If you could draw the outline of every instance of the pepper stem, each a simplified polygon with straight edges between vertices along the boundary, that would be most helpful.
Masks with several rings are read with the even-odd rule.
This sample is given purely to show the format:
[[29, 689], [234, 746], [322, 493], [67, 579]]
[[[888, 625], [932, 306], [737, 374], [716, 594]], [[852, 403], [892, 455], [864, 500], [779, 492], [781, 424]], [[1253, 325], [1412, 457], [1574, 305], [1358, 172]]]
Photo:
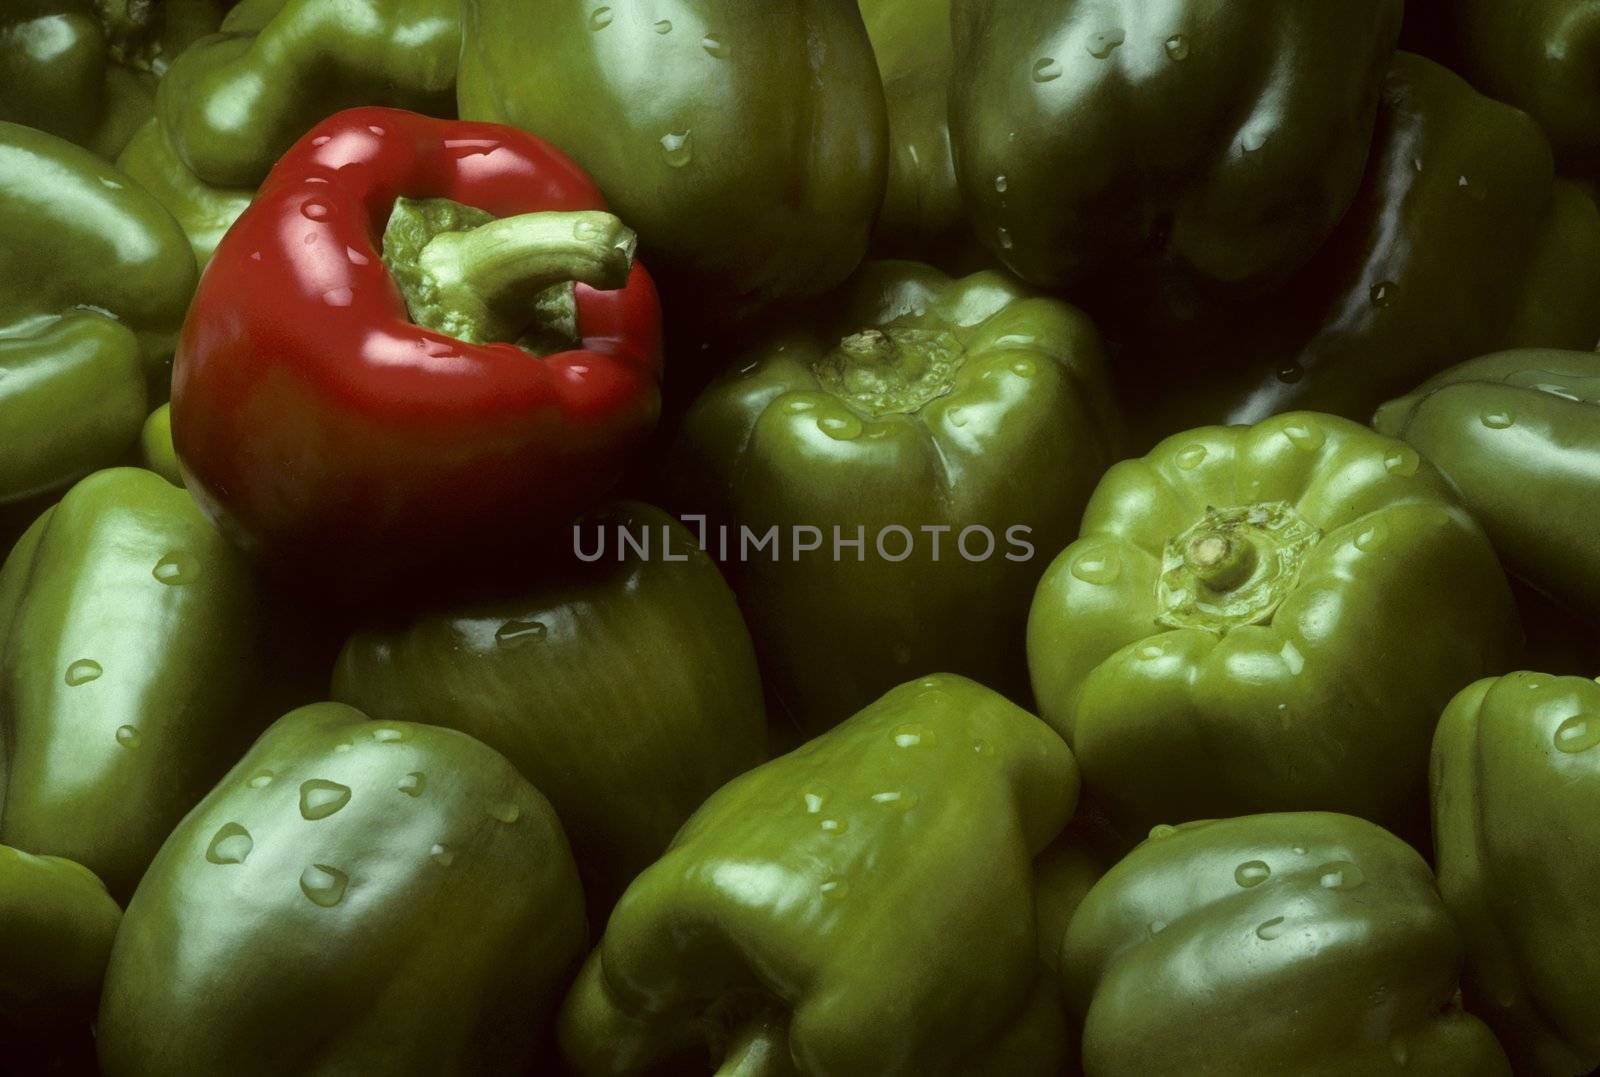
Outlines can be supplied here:
[[886, 328], [870, 328], [844, 336], [834, 349], [816, 358], [812, 365], [822, 389], [842, 398], [859, 411], [873, 415], [912, 413], [950, 391], [957, 372], [967, 356], [965, 345], [955, 333], [944, 327], [893, 326]]
[[1196, 580], [1213, 592], [1231, 591], [1250, 577], [1256, 567], [1258, 556], [1254, 545], [1235, 536], [1220, 532], [1202, 532], [1191, 537], [1184, 550], [1183, 559]]
[[1277, 501], [1222, 508], [1208, 507], [1202, 520], [1169, 540], [1163, 552], [1161, 574], [1157, 592], [1157, 623], [1173, 628], [1196, 628], [1223, 634], [1240, 626], [1267, 623], [1281, 603], [1295, 588], [1302, 563], [1323, 534], [1287, 502]]
[[430, 326], [471, 344], [514, 340], [528, 327], [543, 292], [575, 280], [600, 290], [619, 289], [627, 283], [637, 244], [636, 234], [612, 214], [599, 211], [539, 212], [495, 220], [466, 231], [445, 231], [430, 238], [417, 255], [416, 267], [420, 275]]
[[789, 1054], [786, 1028], [772, 1020], [756, 1019], [737, 1029], [716, 1072], [716, 1077], [791, 1077], [795, 1072]]
[[840, 354], [859, 367], [898, 366], [900, 377], [909, 382], [921, 377], [928, 367], [928, 359], [921, 348], [903, 346], [908, 343], [881, 329], [865, 329], [842, 338], [838, 346]]
[[109, 38], [115, 41], [120, 41], [144, 30], [151, 24], [154, 11], [154, 0], [94, 0], [96, 13]]

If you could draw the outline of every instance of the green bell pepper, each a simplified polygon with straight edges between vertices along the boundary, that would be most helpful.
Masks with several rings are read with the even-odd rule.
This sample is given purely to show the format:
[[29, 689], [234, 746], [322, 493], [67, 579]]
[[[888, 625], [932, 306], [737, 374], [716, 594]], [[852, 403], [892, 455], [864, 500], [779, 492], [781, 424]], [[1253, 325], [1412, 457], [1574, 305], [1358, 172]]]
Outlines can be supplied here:
[[[1043, 1042], [1030, 1050], [1033, 1057], [1061, 1060], [1051, 1077], [1075, 1077], [1080, 1074], [1078, 1030], [1061, 1021], [1065, 1006], [1061, 988], [1060, 949], [1071, 921], [1087, 894], [1106, 871], [1106, 863], [1093, 849], [1075, 820], [1034, 862], [1035, 929], [1041, 972], [1031, 1007], [1034, 1032]], [[1049, 1018], [1038, 1016], [1038, 1011], [1050, 1014]]]
[[1061, 1073], [1064, 1059], [1010, 1049], [1050, 1041], [1034, 1023], [1054, 1018], [1057, 1044], [1066, 1042], [1060, 1016], [1031, 1005], [1038, 973], [1030, 859], [1064, 826], [1077, 796], [1077, 776], [1071, 755], [1047, 727], [996, 694], [960, 677], [941, 675], [898, 687], [833, 731], [731, 782], [709, 799], [682, 829], [668, 852], [629, 887], [563, 1007], [560, 1032], [564, 1054], [580, 1073], [641, 1072], [671, 1060], [719, 1058], [723, 1073], [902, 1074]]
[[1600, 1067], [1600, 1014], [1594, 1003], [1600, 988], [1600, 913], [1594, 898], [1600, 887], [1600, 845], [1594, 837], [1594, 807], [1600, 788], [1600, 688], [1585, 678], [1520, 673], [1481, 681], [1462, 691], [1443, 713], [1434, 742], [1431, 779], [1436, 857], [1443, 896], [1461, 925], [1467, 944], [1466, 1000], [1497, 1032], [1520, 1073], [1539, 1077], [1572, 1077]]
[[1515, 4], [1498, 0], [1408, 0], [1405, 38], [1409, 47], [1433, 57], [1465, 76], [1483, 93], [1527, 111], [1542, 125], [1562, 162], [1591, 173], [1600, 165], [1600, 85], [1593, 76], [1600, 43], [1600, 15], [1593, 6], [1574, 0], [1520, 0]]
[[382, 104], [442, 116], [453, 114], [456, 70], [460, 49], [460, 0], [245, 0], [228, 13], [219, 33], [196, 42], [172, 66], [159, 85], [156, 108], [174, 152], [200, 182], [221, 188], [254, 189], [283, 152], [320, 120], [348, 107]]
[[187, 493], [149, 472], [126, 468], [99, 472], [81, 481], [26, 532], [0, 570], [0, 738], [5, 756], [0, 841], [30, 852], [67, 857], [93, 870], [120, 899], [129, 894], [167, 834], [272, 716], [259, 713], [262, 690], [261, 603], [254, 580], [239, 554], [212, 528]]
[[140, 183], [177, 221], [189, 240], [197, 262], [202, 268], [208, 263], [222, 237], [254, 198], [252, 189], [217, 187], [204, 183], [189, 170], [172, 146], [158, 118], [151, 118], [133, 137], [117, 159], [117, 166]]
[[878, 65], [887, 107], [889, 155], [885, 191], [874, 234], [873, 249], [888, 255], [926, 257], [966, 239], [968, 232], [952, 152], [947, 103], [954, 59], [951, 43], [950, 0], [861, 0], [860, 9]]
[[161, 476], [174, 485], [182, 487], [183, 483], [176, 457], [171, 431], [170, 404], [163, 404], [147, 417], [140, 434], [140, 466]]
[[1039, 946], [1039, 956], [1053, 986], [1059, 987], [1061, 946], [1072, 919], [1084, 898], [1105, 873], [1107, 865], [1080, 831], [1079, 824], [1075, 819], [1054, 843], [1035, 859], [1034, 869], [1035, 883], [1034, 889], [1036, 928]]
[[151, 402], [165, 399], [172, 348], [196, 283], [196, 266], [181, 232], [165, 210], [124, 175], [80, 147], [31, 128], [0, 122], [0, 303], [0, 505], [59, 490], [94, 469], [117, 462], [132, 449]]
[[1368, 153], [1380, 83], [1400, 33], [1402, 0], [1343, 0], [1333, 3], [1125, 0], [1116, 4], [1086, 4], [1068, 0], [952, 0], [956, 79], [951, 87], [950, 122], [959, 177], [974, 228], [993, 254], [1024, 280], [1043, 287], [1090, 283], [1148, 301], [1170, 294], [1282, 282], [1320, 249], [1356, 195]]
[[1204, 1074], [1211, 1077], [1293, 1074], [1308, 1077], [1361, 1077], [1407, 1073], [1486, 1077], [1511, 1074], [1493, 1034], [1454, 1002], [1462, 960], [1462, 943], [1424, 859], [1399, 839], [1366, 821], [1334, 814], [1289, 812], [1161, 828], [1108, 872], [1081, 903], [1060, 955], [1066, 997], [1084, 1020], [1084, 1067], [1089, 1077], [1146, 1077], [1151, 1074]]
[[0, 20], [0, 120], [35, 127], [80, 144], [106, 159], [115, 158], [135, 130], [153, 113], [156, 83], [173, 59], [197, 39], [215, 30], [222, 17], [222, 4], [214, 0], [9, 0]]
[[40, 857], [0, 845], [0, 1036], [4, 1036], [7, 1067], [10, 1072], [52, 1072], [64, 1065], [74, 1049], [83, 1050], [99, 998], [104, 971], [122, 912], [95, 874], [75, 863], [52, 857]]
[[1553, 159], [1544, 135], [1527, 115], [1481, 95], [1444, 68], [1412, 55], [1399, 53], [1385, 81], [1373, 156], [1361, 192], [1322, 251], [1277, 296], [1235, 304], [1217, 304], [1183, 321], [1151, 309], [1146, 327], [1119, 325], [1107, 335], [1120, 336], [1130, 351], [1123, 364], [1131, 408], [1154, 436], [1203, 422], [1248, 423], [1291, 408], [1327, 411], [1365, 422], [1377, 406], [1454, 363], [1500, 349], [1520, 346], [1592, 349], [1600, 331], [1600, 211], [1576, 186], [1553, 178]]
[[1279, 810], [1331, 810], [1402, 825], [1421, 804], [1427, 755], [1436, 718], [1453, 693], [1480, 676], [1507, 668], [1520, 642], [1510, 590], [1488, 541], [1433, 468], [1408, 447], [1341, 418], [1294, 412], [1248, 428], [1203, 428], [1167, 439], [1145, 457], [1112, 467], [1092, 496], [1079, 538], [1051, 564], [1039, 586], [1028, 622], [1028, 661], [1041, 713], [1071, 744], [1095, 800], [1130, 834], [1160, 823]]
[[544, 137], [573, 157], [598, 183], [615, 212], [639, 232], [642, 258], [666, 286], [701, 304], [715, 322], [777, 300], [820, 294], [844, 280], [861, 258], [882, 193], [887, 150], [883, 94], [867, 35], [854, 0], [667, 0], [649, 5], [597, 4], [587, 0], [462, 0], [464, 40], [458, 97], [462, 118], [507, 123]]
[[1372, 424], [1384, 434], [1404, 439], [1441, 470], [1488, 533], [1509, 569], [1541, 590], [1591, 618], [1600, 618], [1600, 537], [1595, 527], [1600, 485], [1600, 354], [1529, 349], [1490, 355], [1458, 365], [1378, 410]]
[[346, 705], [324, 703], [301, 708], [279, 719], [169, 837], [129, 905], [110, 957], [97, 1029], [100, 1061], [107, 1076], [414, 1074], [513, 1074], [530, 1072], [560, 991], [582, 953], [585, 929], [581, 892], [567, 844], [549, 803], [499, 754], [460, 732], [423, 725], [375, 722]]
[[504, 753], [552, 802], [572, 842], [591, 903], [609, 905], [633, 876], [661, 854], [682, 822], [718, 787], [765, 758], [765, 734], [761, 686], [750, 639], [732, 595], [714, 564], [682, 526], [656, 508], [622, 502], [575, 524], [579, 547], [594, 553], [596, 542], [620, 544], [622, 533], [647, 544], [648, 556], [603, 545], [593, 564], [573, 564], [551, 580], [493, 602], [427, 615], [395, 630], [361, 632], [348, 641], [335, 668], [332, 696], [382, 720], [425, 721], [463, 731]]
[[[930, 267], [908, 262], [870, 262], [826, 308], [774, 332], [695, 402], [685, 418], [674, 467], [684, 513], [707, 514], [728, 538], [729, 567], [777, 698], [805, 730], [819, 731], [839, 722], [893, 685], [924, 672], [946, 670], [973, 677], [1018, 699], [1026, 699], [1021, 643], [1027, 601], [1040, 572], [1033, 550], [1056, 551], [1072, 538], [1092, 485], [1119, 453], [1120, 431], [1098, 336], [1084, 314], [1059, 301], [1031, 296], [1007, 277], [988, 271], [954, 281]], [[806, 554], [796, 529], [815, 528], [821, 548]], [[775, 543], [762, 552], [746, 541], [777, 529]], [[835, 546], [836, 535], [859, 546]]]

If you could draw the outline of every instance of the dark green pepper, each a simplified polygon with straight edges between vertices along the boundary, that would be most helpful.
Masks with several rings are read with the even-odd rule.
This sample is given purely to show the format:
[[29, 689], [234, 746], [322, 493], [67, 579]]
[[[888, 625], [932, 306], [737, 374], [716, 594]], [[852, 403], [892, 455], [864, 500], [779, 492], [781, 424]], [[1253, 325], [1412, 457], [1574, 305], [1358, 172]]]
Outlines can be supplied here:
[[1055, 559], [1038, 587], [1028, 624], [1028, 660], [1041, 713], [1073, 746], [1090, 792], [1127, 833], [1139, 834], [1155, 824], [1276, 810], [1334, 810], [1401, 825], [1420, 812], [1430, 739], [1441, 708], [1465, 683], [1508, 667], [1520, 642], [1508, 584], [1485, 535], [1455, 500], [1443, 479], [1409, 447], [1335, 416], [1294, 412], [1248, 428], [1204, 428], [1169, 438], [1145, 457], [1112, 467], [1096, 490], [1083, 519], [1082, 536]]
[[6, 11], [0, 15], [0, 120], [24, 124], [81, 144], [107, 159], [116, 157], [133, 133], [153, 112], [157, 80], [187, 45], [218, 28], [223, 5], [216, 0], [7, 0]]
[[1248, 423], [1291, 408], [1321, 409], [1365, 422], [1377, 406], [1452, 364], [1505, 347], [1591, 348], [1600, 336], [1600, 211], [1575, 185], [1554, 180], [1552, 153], [1537, 125], [1523, 113], [1482, 96], [1443, 67], [1409, 54], [1398, 54], [1385, 83], [1373, 156], [1357, 199], [1320, 253], [1278, 294], [1237, 304], [1218, 304], [1183, 317], [1151, 310], [1144, 326], [1122, 321], [1107, 333], [1127, 345], [1122, 365], [1128, 397], [1149, 437], [1205, 422]]
[[1066, 1060], [1038, 1051], [1043, 1043], [1066, 1043], [1061, 1014], [1034, 1005], [1039, 974], [1030, 859], [1064, 826], [1077, 795], [1076, 769], [1067, 748], [1043, 724], [980, 685], [946, 674], [901, 686], [831, 732], [731, 782], [711, 797], [682, 829], [668, 852], [629, 887], [563, 1007], [560, 1034], [565, 1055], [580, 1073], [638, 1073], [672, 1059], [719, 1059], [723, 1073], [893, 1074], [1060, 1074]]
[[127, 909], [111, 955], [97, 1028], [100, 1061], [107, 1077], [368, 1074], [418, 1075], [530, 1073], [560, 991], [582, 951], [585, 929], [581, 892], [566, 841], [549, 804], [502, 756], [462, 733], [430, 726], [375, 722], [350, 707], [325, 702], [296, 710], [278, 720], [169, 837]]
[[[1085, 315], [1058, 300], [1034, 297], [1001, 273], [983, 272], [956, 281], [916, 262], [872, 262], [824, 309], [767, 338], [697, 400], [685, 418], [676, 466], [684, 513], [705, 514], [725, 529], [707, 543], [728, 551], [729, 567], [778, 698], [805, 730], [820, 730], [839, 722], [897, 682], [931, 670], [955, 671], [1024, 699], [1021, 624], [1040, 566], [1035, 551], [1047, 554], [1070, 541], [1093, 484], [1119, 452], [1120, 432], [1098, 337]], [[747, 540], [772, 535], [776, 543], [759, 550]]]
[[860, 6], [882, 79], [888, 119], [888, 169], [885, 192], [874, 235], [874, 249], [883, 254], [925, 257], [966, 238], [968, 231], [952, 153], [947, 104], [953, 59], [949, 0], [862, 0]]
[[181, 231], [163, 208], [123, 174], [80, 147], [31, 128], [0, 122], [0, 315], [0, 505], [59, 490], [92, 470], [118, 462], [133, 448], [151, 402], [165, 399], [172, 349], [196, 283], [196, 265]]
[[994, 255], [1026, 281], [1046, 287], [1095, 281], [1106, 290], [1136, 291], [1142, 306], [1170, 293], [1281, 283], [1323, 245], [1356, 195], [1368, 153], [1380, 83], [1400, 33], [1402, 0], [1343, 0], [1334, 4], [1279, 0], [1126, 0], [1112, 5], [1067, 0], [952, 0], [956, 79], [951, 87], [950, 120], [958, 173], [975, 229]]
[[854, 0], [666, 0], [648, 5], [567, 0], [463, 0], [464, 39], [459, 98], [461, 117], [507, 123], [546, 138], [576, 159], [596, 180], [615, 212], [640, 234], [642, 260], [687, 299], [699, 301], [718, 325], [734, 310], [827, 291], [842, 281], [860, 261], [882, 196], [886, 153], [883, 93], [861, 17]]
[[1593, 76], [1600, 47], [1600, 19], [1594, 6], [1574, 0], [1408, 0], [1406, 14], [1406, 44], [1450, 66], [1486, 94], [1528, 112], [1541, 124], [1563, 162], [1588, 173], [1600, 165], [1600, 85]]
[[[1034, 862], [1034, 897], [1037, 943], [1042, 972], [1030, 1008], [1032, 1033], [1043, 1041], [1028, 1050], [1039, 1059], [1060, 1059], [1060, 1067], [1051, 1077], [1073, 1077], [1081, 1073], [1077, 1028], [1065, 1026], [1060, 1017], [1065, 1008], [1060, 979], [1060, 948], [1072, 919], [1087, 894], [1106, 870], [1106, 863], [1093, 850], [1075, 820]], [[1039, 1016], [1039, 1010], [1052, 1014], [1053, 1020]]]
[[245, 0], [229, 12], [218, 33], [193, 44], [162, 78], [157, 98], [158, 114], [175, 153], [200, 182], [221, 188], [254, 189], [283, 152], [320, 120], [343, 109], [363, 105], [388, 105], [436, 115], [452, 115], [460, 41], [460, 0]]
[[205, 183], [193, 174], [174, 150], [159, 120], [153, 117], [133, 137], [117, 159], [117, 166], [140, 183], [177, 221], [188, 237], [198, 263], [203, 268], [208, 262], [222, 237], [249, 204], [253, 196], [252, 189], [216, 187]]
[[0, 570], [0, 733], [5, 755], [0, 841], [33, 853], [63, 856], [91, 868], [119, 898], [128, 895], [167, 834], [270, 719], [259, 699], [266, 676], [260, 596], [241, 556], [212, 528], [187, 493], [152, 473], [129, 468], [99, 472], [80, 482], [26, 532]]
[[1413, 392], [1380, 408], [1373, 422], [1380, 432], [1406, 440], [1444, 473], [1487, 532], [1510, 570], [1589, 618], [1600, 618], [1600, 534], [1595, 526], [1600, 507], [1600, 354], [1529, 349], [1490, 355], [1463, 363], [1429, 380]]
[[1060, 950], [1072, 918], [1086, 895], [1105, 873], [1107, 865], [1094, 851], [1075, 820], [1054, 843], [1035, 859], [1035, 910], [1040, 959], [1053, 981], [1060, 975]]
[[1600, 1067], [1600, 1014], [1594, 1003], [1600, 988], [1600, 912], [1594, 900], [1600, 889], [1600, 845], [1594, 837], [1594, 809], [1600, 794], [1600, 688], [1592, 679], [1523, 673], [1476, 683], [1459, 694], [1443, 714], [1434, 742], [1431, 779], [1435, 845], [1441, 891], [1462, 928], [1467, 946], [1466, 999], [1498, 1033], [1521, 1074], [1537, 1077], [1574, 1077]]
[[1204, 1074], [1215, 1077], [1293, 1074], [1314, 1077], [1422, 1074], [1462, 1077], [1509, 1077], [1511, 1071], [1492, 1033], [1455, 1002], [1463, 945], [1424, 859], [1398, 838], [1365, 821], [1335, 814], [1291, 812], [1161, 828], [1108, 872], [1080, 904], [1063, 947], [1060, 964], [1069, 1005], [1084, 1019], [1084, 1068], [1089, 1077], [1147, 1077], [1152, 1074]]
[[353, 5], [324, 0], [246, 0], [229, 13], [220, 33], [201, 41], [162, 83], [172, 83], [161, 95], [160, 115], [137, 130], [118, 159], [118, 165], [141, 182], [180, 223], [203, 267], [226, 231], [250, 203], [255, 188], [278, 157], [314, 123], [348, 106], [387, 105], [449, 116], [454, 110], [454, 80], [460, 40], [457, 0], [407, 0], [397, 5], [361, 0]]
[[[502, 752], [551, 800], [573, 843], [591, 902], [609, 904], [635, 874], [661, 854], [682, 822], [719, 786], [763, 760], [765, 741], [761, 688], [752, 647], [732, 594], [712, 562], [682, 526], [649, 505], [622, 503], [575, 524], [578, 548], [600, 554], [592, 564], [573, 563], [556, 581], [527, 587], [518, 596], [423, 617], [398, 630], [365, 632], [347, 642], [334, 674], [333, 696], [377, 718], [427, 722], [462, 730]], [[623, 535], [646, 544], [648, 555], [624, 554]]]
[[7, 1067], [14, 1073], [58, 1071], [74, 1048], [83, 1048], [99, 999], [103, 975], [122, 912], [95, 874], [75, 863], [52, 857], [39, 857], [0, 844], [0, 1035], [4, 1035]]

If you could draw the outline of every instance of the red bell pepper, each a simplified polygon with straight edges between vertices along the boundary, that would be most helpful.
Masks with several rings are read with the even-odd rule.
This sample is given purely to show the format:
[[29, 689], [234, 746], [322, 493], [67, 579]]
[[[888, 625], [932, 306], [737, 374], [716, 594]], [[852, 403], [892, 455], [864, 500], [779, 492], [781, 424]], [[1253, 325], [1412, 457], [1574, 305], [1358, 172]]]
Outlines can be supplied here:
[[[575, 163], [536, 137], [494, 124], [442, 121], [394, 109], [362, 108], [338, 113], [312, 130], [277, 163], [251, 206], [226, 235], [201, 282], [176, 353], [171, 414], [174, 442], [187, 486], [224, 532], [266, 561], [368, 579], [438, 557], [466, 541], [562, 524], [609, 487], [657, 420], [661, 366], [660, 308], [650, 275], [632, 259], [632, 233], [603, 211], [601, 193]], [[514, 343], [519, 336], [562, 339], [548, 355]], [[409, 244], [389, 221], [410, 220]]]

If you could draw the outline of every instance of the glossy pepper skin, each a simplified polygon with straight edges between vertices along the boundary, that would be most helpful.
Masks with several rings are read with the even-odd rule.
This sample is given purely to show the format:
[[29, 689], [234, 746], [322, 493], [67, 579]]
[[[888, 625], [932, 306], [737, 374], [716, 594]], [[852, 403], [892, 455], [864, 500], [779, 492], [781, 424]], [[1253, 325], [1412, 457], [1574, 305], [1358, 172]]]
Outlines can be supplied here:
[[684, 302], [700, 304], [715, 323], [776, 301], [821, 294], [841, 282], [860, 261], [883, 193], [886, 153], [883, 93], [859, 11], [853, 0], [676, 0], [648, 5], [559, 0], [533, 5], [520, 0], [463, 0], [464, 45], [458, 94], [461, 117], [509, 123], [549, 140], [574, 157], [594, 178], [619, 214], [640, 232], [643, 255]]
[[[1098, 336], [1084, 314], [1059, 301], [1033, 296], [1004, 275], [987, 271], [954, 281], [933, 268], [910, 262], [872, 262], [818, 312], [772, 334], [697, 400], [684, 420], [676, 463], [683, 513], [705, 514], [728, 529], [731, 572], [776, 695], [804, 730], [819, 731], [839, 722], [899, 681], [936, 669], [960, 673], [1025, 699], [1020, 627], [1043, 557], [1071, 540], [1092, 486], [1119, 451], [1120, 430]], [[757, 536], [778, 527], [782, 551], [736, 553], [744, 529]], [[807, 525], [823, 532], [817, 553], [799, 554], [792, 530]], [[833, 527], [849, 541], [862, 529], [863, 548], [833, 555]]]
[[1600, 355], [1590, 352], [1525, 349], [1486, 356], [1455, 366], [1424, 383], [1413, 392], [1380, 408], [1372, 423], [1380, 432], [1406, 440], [1443, 472], [1489, 535], [1510, 570], [1577, 612], [1600, 617], [1600, 538], [1593, 524], [1600, 509]]
[[533, 1072], [542, 1033], [583, 946], [585, 928], [579, 884], [566, 842], [548, 802], [499, 754], [461, 733], [424, 725], [372, 721], [352, 708], [327, 702], [295, 710], [278, 720], [170, 836], [128, 908], [111, 955], [97, 1028], [101, 1066], [108, 1076], [240, 1074], [508, 1074]]
[[222, 17], [222, 4], [213, 0], [10, 0], [0, 18], [0, 120], [35, 127], [85, 146], [104, 158], [114, 158], [141, 123], [153, 114], [156, 84], [173, 59], [195, 40], [215, 30]]
[[[507, 127], [432, 119], [395, 109], [351, 109], [318, 125], [282, 159], [248, 210], [223, 239], [202, 281], [180, 343], [174, 379], [172, 424], [177, 453], [192, 492], [232, 538], [265, 561], [312, 572], [371, 579], [469, 540], [511, 539], [523, 525], [559, 526], [604, 491], [656, 419], [661, 350], [659, 305], [648, 273], [636, 262], [614, 289], [571, 288], [571, 344], [539, 358], [513, 343], [475, 343], [415, 322], [383, 255], [375, 244], [400, 199], [446, 199], [456, 214], [521, 219], [541, 213], [602, 210], [600, 195], [575, 164], [548, 145]], [[420, 272], [420, 254], [395, 263], [404, 272]], [[533, 318], [532, 304], [511, 304]]]
[[1277, 810], [1335, 810], [1399, 825], [1422, 796], [1428, 749], [1436, 718], [1454, 692], [1478, 677], [1506, 668], [1520, 642], [1508, 584], [1483, 533], [1454, 499], [1443, 479], [1408, 446], [1336, 417], [1294, 412], [1249, 428], [1203, 428], [1167, 439], [1144, 458], [1122, 462], [1106, 473], [1085, 513], [1081, 537], [1052, 562], [1037, 590], [1028, 624], [1028, 661], [1041, 713], [1072, 745], [1090, 791], [1127, 833], [1141, 833], [1158, 823]]
[[453, 115], [455, 78], [460, 46], [459, 0], [245, 0], [228, 13], [219, 32], [194, 44], [174, 63], [160, 84], [157, 112], [177, 157], [204, 183], [225, 188], [253, 188], [264, 179], [275, 161], [319, 121], [343, 109], [377, 104], [443, 116]]
[[1070, 753], [1043, 724], [994, 693], [959, 677], [940, 675], [897, 688], [825, 736], [734, 780], [711, 797], [681, 830], [669, 851], [629, 887], [563, 1007], [560, 1035], [564, 1054], [580, 1073], [636, 1073], [680, 1056], [719, 1059], [724, 1072], [834, 1074], [1060, 1072], [1062, 1059], [1005, 1052], [1038, 978], [1030, 860], [1065, 824], [1077, 795], [1076, 771]]
[[1317, 256], [1274, 300], [1220, 306], [1151, 330], [1119, 329], [1126, 344], [1127, 400], [1153, 436], [1205, 422], [1250, 423], [1289, 409], [1315, 409], [1366, 421], [1378, 405], [1455, 363], [1500, 349], [1527, 346], [1589, 349], [1600, 336], [1600, 211], [1574, 184], [1553, 180], [1553, 160], [1545, 137], [1525, 114], [1475, 92], [1466, 82], [1435, 63], [1401, 52], [1386, 76], [1373, 153], [1359, 196]]
[[202, 268], [208, 263], [223, 235], [249, 204], [254, 188], [216, 187], [205, 183], [193, 174], [178, 156], [158, 119], [152, 118], [134, 134], [117, 159], [117, 167], [139, 182], [177, 221], [189, 240], [197, 262]]
[[1600, 53], [1600, 11], [1580, 0], [1527, 0], [1513, 5], [1492, 0], [1412, 0], [1407, 5], [1407, 44], [1459, 72], [1485, 94], [1526, 111], [1541, 124], [1562, 162], [1587, 173], [1600, 165], [1600, 87], [1592, 76]]
[[85, 1039], [98, 1002], [104, 971], [122, 912], [98, 878], [79, 864], [53, 857], [40, 857], [0, 844], [0, 1033], [6, 1037], [7, 1062], [22, 1072], [49, 1072], [49, 1060], [60, 1057], [76, 1036]]
[[1600, 1066], [1600, 1019], [1592, 1002], [1600, 985], [1600, 956], [1594, 945], [1600, 926], [1593, 899], [1600, 877], [1592, 825], [1593, 807], [1600, 784], [1600, 686], [1590, 679], [1521, 672], [1472, 684], [1454, 699], [1441, 719], [1434, 742], [1431, 775], [1435, 846], [1441, 892], [1460, 924], [1467, 945], [1466, 1000], [1496, 1031], [1520, 1073], [1540, 1077], [1574, 1077]]
[[1368, 822], [1347, 816], [1309, 812], [1251, 816], [1161, 828], [1105, 875], [1079, 906], [1063, 946], [1061, 965], [1068, 1002], [1084, 1020], [1084, 1071], [1090, 1077], [1176, 1073], [1224, 1077], [1282, 1074], [1358, 1077], [1394, 1074], [1511, 1075], [1504, 1054], [1487, 1027], [1453, 1003], [1462, 961], [1462, 942], [1422, 857], [1399, 839]]
[[967, 237], [960, 187], [956, 179], [948, 116], [948, 100], [954, 56], [951, 43], [950, 0], [863, 0], [860, 7], [882, 80], [888, 120], [888, 166], [884, 197], [875, 228], [873, 249], [882, 255], [927, 256]]
[[260, 713], [265, 653], [260, 596], [243, 559], [212, 529], [187, 494], [151, 472], [125, 468], [98, 472], [79, 483], [23, 535], [0, 571], [0, 731], [3, 735], [5, 774], [0, 780], [0, 841], [33, 853], [67, 857], [93, 870], [120, 899], [128, 895], [169, 831], [222, 774], [272, 715]]
[[134, 446], [149, 403], [165, 398], [170, 354], [196, 280], [195, 261], [170, 215], [123, 174], [78, 146], [31, 128], [0, 122], [0, 319], [0, 505], [58, 491], [93, 470], [119, 461]]
[[[660, 855], [684, 820], [718, 787], [764, 759], [765, 731], [761, 687], [751, 643], [730, 589], [688, 530], [658, 509], [623, 501], [575, 523], [582, 550], [600, 555], [593, 563], [554, 561], [544, 580], [511, 597], [419, 617], [405, 626], [361, 632], [346, 643], [334, 673], [333, 696], [377, 718], [427, 722], [460, 730], [501, 751], [551, 800], [571, 840], [592, 901], [613, 901], [632, 876]], [[648, 544], [649, 556], [619, 549], [618, 529]]]
[[951, 0], [956, 70], [949, 107], [956, 168], [976, 233], [996, 257], [1030, 284], [1057, 287], [1091, 279], [1110, 290], [1138, 289], [1140, 296], [1282, 282], [1324, 243], [1357, 193], [1367, 155], [1382, 76], [1400, 33], [1401, 0], [1353, 0], [1332, 5], [1275, 0], [1136, 0], [1110, 5], [1071, 0]]

